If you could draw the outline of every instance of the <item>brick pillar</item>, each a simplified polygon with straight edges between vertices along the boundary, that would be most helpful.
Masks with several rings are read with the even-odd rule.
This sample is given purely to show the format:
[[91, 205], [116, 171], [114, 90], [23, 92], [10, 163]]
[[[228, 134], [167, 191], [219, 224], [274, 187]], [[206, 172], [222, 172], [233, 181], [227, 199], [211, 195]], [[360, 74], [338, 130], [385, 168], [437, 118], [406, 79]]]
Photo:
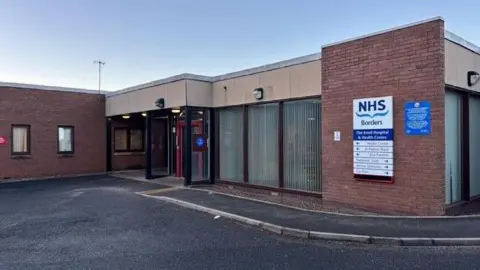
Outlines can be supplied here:
[[[323, 177], [324, 199], [350, 204], [369, 209], [374, 209], [389, 212], [404, 212], [422, 215], [436, 215], [444, 213], [445, 171], [444, 105], [445, 93], [444, 23], [440, 18], [414, 25], [322, 48], [322, 105]], [[393, 96], [394, 110], [395, 182], [391, 184], [357, 181], [353, 176], [353, 100], [359, 98], [377, 97]], [[426, 100], [431, 101], [432, 131], [431, 136], [405, 136], [404, 127], [404, 107], [405, 101]], [[333, 142], [334, 131], [339, 131], [343, 134], [340, 142]]]

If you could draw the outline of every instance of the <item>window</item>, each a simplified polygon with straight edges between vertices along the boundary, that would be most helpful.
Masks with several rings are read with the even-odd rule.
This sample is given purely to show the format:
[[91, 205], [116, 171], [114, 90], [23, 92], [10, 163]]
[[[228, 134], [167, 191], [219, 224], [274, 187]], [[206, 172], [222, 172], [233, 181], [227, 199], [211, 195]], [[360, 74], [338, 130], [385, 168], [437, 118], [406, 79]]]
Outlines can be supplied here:
[[58, 153], [73, 153], [74, 151], [74, 127], [72, 126], [59, 126], [58, 128], [57, 149]]
[[114, 128], [114, 152], [144, 152], [144, 141], [143, 130], [139, 129], [125, 128]]
[[130, 140], [129, 138], [130, 144], [130, 151], [143, 151], [143, 134], [142, 130], [138, 129], [131, 129], [130, 132]]
[[285, 188], [311, 191], [321, 191], [321, 107], [320, 100], [312, 100], [290, 101], [284, 103], [283, 120], [283, 145], [284, 153], [283, 157], [284, 185]]
[[26, 155], [30, 154], [30, 126], [28, 125], [12, 125], [12, 155]]
[[461, 200], [462, 190], [462, 136], [461, 132], [463, 128], [462, 117], [462, 96], [454, 92], [446, 91], [445, 100], [445, 163], [446, 169], [445, 177], [446, 175], [445, 184], [445, 201], [447, 205]]
[[248, 174], [249, 183], [258, 185], [273, 186], [279, 186], [278, 169], [278, 116], [279, 112], [277, 103], [272, 104], [248, 106], [248, 167], [249, 169]]
[[[470, 144], [469, 142], [470, 151], [469, 149], [470, 157], [470, 164], [480, 164], [480, 143], [477, 142], [480, 137], [480, 121], [477, 120], [480, 118], [480, 97], [476, 96], [470, 96], [469, 105], [469, 125], [469, 129], [470, 133], [469, 136]], [[480, 166], [470, 166], [470, 197], [472, 197], [480, 195]]]
[[243, 134], [244, 130], [243, 125], [243, 108], [230, 108], [226, 109], [219, 110], [219, 169], [220, 179], [230, 181], [243, 182], [244, 174], [243, 148], [244, 142]]

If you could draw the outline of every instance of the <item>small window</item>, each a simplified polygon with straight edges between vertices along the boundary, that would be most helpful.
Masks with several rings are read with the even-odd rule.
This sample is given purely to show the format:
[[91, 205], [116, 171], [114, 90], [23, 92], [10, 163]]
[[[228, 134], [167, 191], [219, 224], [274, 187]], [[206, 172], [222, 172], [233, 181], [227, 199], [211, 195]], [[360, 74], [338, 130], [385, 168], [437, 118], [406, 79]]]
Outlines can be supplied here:
[[114, 128], [114, 152], [140, 152], [144, 151], [144, 147], [143, 130], [139, 129], [121, 128]]
[[130, 132], [130, 139], [129, 137], [130, 145], [130, 151], [143, 151], [143, 134], [142, 130], [138, 129], [131, 129]]
[[70, 153], [74, 153], [74, 127], [70, 126], [59, 126], [58, 129], [58, 138], [57, 145], [58, 153], [63, 153], [61, 154]]
[[30, 153], [30, 126], [28, 125], [12, 125], [12, 155], [29, 155]]

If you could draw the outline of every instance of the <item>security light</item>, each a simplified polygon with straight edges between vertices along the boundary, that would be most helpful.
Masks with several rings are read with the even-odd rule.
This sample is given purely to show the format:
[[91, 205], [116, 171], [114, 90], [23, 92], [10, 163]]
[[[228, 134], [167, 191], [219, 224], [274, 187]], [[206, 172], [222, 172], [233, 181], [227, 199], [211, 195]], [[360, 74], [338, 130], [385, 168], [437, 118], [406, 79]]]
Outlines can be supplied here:
[[254, 89], [253, 93], [254, 97], [257, 100], [259, 100], [263, 99], [263, 88], [258, 88]]
[[469, 87], [471, 87], [475, 85], [479, 82], [480, 78], [480, 76], [478, 72], [474, 71], [468, 71], [467, 74], [467, 83]]
[[130, 115], [122, 115], [122, 118], [125, 119], [129, 119], [130, 117]]
[[159, 98], [155, 101], [155, 105], [159, 108], [161, 109], [165, 107], [165, 99], [163, 98]]

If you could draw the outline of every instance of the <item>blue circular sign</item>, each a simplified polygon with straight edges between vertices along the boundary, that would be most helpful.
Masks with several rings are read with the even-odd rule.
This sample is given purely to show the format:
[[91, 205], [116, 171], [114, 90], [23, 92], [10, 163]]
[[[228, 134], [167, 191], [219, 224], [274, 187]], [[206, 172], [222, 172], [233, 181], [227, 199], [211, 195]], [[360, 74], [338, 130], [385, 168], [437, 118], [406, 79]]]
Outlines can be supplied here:
[[203, 137], [197, 137], [196, 140], [196, 144], [198, 147], [202, 147], [205, 143], [205, 141]]

